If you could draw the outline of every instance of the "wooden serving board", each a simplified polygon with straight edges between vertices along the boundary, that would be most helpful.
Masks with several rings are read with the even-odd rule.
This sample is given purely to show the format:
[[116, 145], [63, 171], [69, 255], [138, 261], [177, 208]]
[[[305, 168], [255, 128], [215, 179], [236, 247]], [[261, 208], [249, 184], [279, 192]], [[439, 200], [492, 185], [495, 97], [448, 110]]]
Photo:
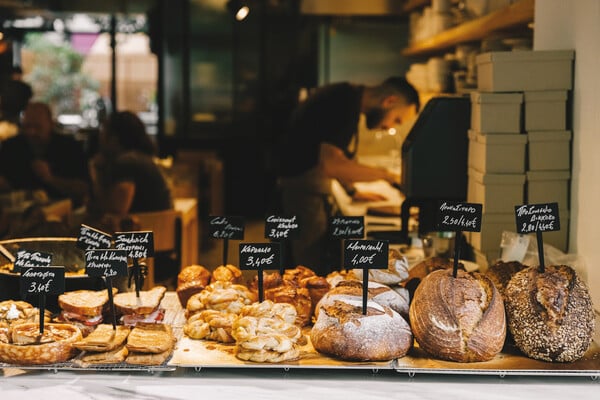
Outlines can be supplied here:
[[307, 339], [307, 344], [300, 348], [300, 359], [278, 363], [261, 363], [239, 360], [235, 355], [235, 344], [224, 344], [206, 340], [196, 340], [183, 336], [177, 343], [172, 357], [168, 364], [170, 366], [199, 368], [206, 367], [219, 367], [229, 368], [233, 367], [256, 368], [264, 367], [269, 368], [334, 368], [377, 369], [393, 369], [394, 365], [393, 360], [380, 362], [353, 362], [335, 359], [317, 352], [310, 341], [310, 328], [305, 328], [303, 332]]

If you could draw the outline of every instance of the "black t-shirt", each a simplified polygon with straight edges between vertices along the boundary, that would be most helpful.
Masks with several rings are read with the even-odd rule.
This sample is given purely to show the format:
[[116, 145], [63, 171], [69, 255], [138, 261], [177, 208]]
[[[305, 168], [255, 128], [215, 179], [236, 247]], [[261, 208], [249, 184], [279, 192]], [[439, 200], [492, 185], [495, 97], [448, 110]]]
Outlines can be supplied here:
[[316, 166], [318, 162], [320, 143], [328, 143], [344, 150], [349, 157], [353, 155], [348, 148], [357, 133], [363, 87], [345, 83], [337, 83], [320, 88], [297, 108], [292, 115], [290, 125], [279, 149], [280, 167], [279, 175], [285, 177], [296, 176]]
[[83, 150], [83, 146], [71, 136], [53, 133], [47, 147], [38, 154], [39, 150], [34, 150], [29, 143], [24, 135], [20, 134], [4, 141], [0, 146], [0, 174], [6, 178], [14, 189], [20, 189], [29, 190], [42, 189], [46, 191], [50, 197], [60, 197], [60, 195], [37, 178], [32, 169], [31, 165], [34, 160], [41, 159], [46, 161], [54, 175], [64, 178], [79, 179], [89, 183], [87, 159]]
[[133, 182], [135, 185], [135, 192], [133, 201], [130, 209], [130, 213], [145, 212], [167, 210], [172, 208], [172, 204], [170, 190], [165, 178], [160, 169], [154, 162], [151, 156], [136, 151], [132, 151], [123, 154], [118, 157], [110, 168], [110, 172], [109, 183], [128, 182]]

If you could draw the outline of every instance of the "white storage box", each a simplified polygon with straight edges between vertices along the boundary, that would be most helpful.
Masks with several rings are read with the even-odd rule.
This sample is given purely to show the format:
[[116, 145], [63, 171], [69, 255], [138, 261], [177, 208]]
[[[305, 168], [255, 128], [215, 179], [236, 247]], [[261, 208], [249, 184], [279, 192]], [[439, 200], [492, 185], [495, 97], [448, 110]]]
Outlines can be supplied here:
[[468, 165], [473, 168], [481, 172], [488, 173], [519, 173], [521, 174], [525, 172], [525, 152], [527, 141], [527, 135], [517, 134], [483, 134], [470, 130], [469, 137]]
[[524, 122], [526, 131], [560, 131], [566, 129], [566, 109], [567, 91], [534, 91], [524, 93]]
[[543, 232], [543, 241], [553, 246], [566, 253], [568, 249], [568, 235], [570, 218], [568, 210], [559, 209], [560, 229], [559, 231]]
[[523, 204], [524, 198], [524, 192], [525, 174], [484, 174], [469, 167], [469, 172], [467, 202], [479, 203], [483, 204], [483, 212], [488, 213], [513, 213], [515, 205]]
[[509, 213], [495, 214], [485, 213], [482, 215], [481, 228], [481, 232], [471, 232], [469, 242], [473, 247], [475, 249], [482, 251], [494, 251], [499, 252], [503, 231], [516, 231], [516, 220], [513, 207], [513, 212]]
[[540, 131], [535, 132], [528, 132], [527, 136], [529, 144], [528, 151], [528, 169], [531, 171], [558, 171], [570, 169], [570, 149], [571, 131], [550, 131], [546, 132]]
[[574, 50], [559, 50], [557, 51], [525, 51], [503, 52], [489, 52], [476, 56], [478, 91], [495, 92], [533, 91], [538, 90], [568, 90], [572, 88], [572, 61], [574, 57]]
[[569, 187], [570, 171], [527, 171], [526, 196], [527, 203], [532, 204], [557, 202], [560, 209], [569, 209]]
[[523, 95], [520, 93], [491, 93], [471, 92], [471, 129], [479, 132], [488, 133], [521, 133], [521, 105], [523, 101]]

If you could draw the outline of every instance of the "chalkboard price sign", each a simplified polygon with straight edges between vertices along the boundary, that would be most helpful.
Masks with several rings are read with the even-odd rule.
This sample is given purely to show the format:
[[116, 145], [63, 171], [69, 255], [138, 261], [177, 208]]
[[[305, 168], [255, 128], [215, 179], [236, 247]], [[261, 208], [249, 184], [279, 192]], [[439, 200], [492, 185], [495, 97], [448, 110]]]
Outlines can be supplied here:
[[153, 231], [138, 231], [136, 232], [115, 232], [115, 247], [119, 250], [126, 250], [128, 258], [135, 259], [146, 258], [154, 256], [154, 248]]
[[83, 250], [98, 249], [107, 249], [111, 247], [112, 243], [112, 237], [111, 235], [83, 224], [81, 224], [79, 236], [77, 242], [77, 246]]
[[290, 217], [274, 215], [268, 215], [265, 221], [265, 238], [275, 240], [283, 240], [293, 238], [298, 232], [299, 227], [296, 215]]
[[34, 267], [47, 267], [51, 265], [53, 256], [51, 253], [47, 253], [22, 249], [17, 252], [17, 256], [14, 265], [14, 272], [20, 272], [27, 268]]
[[216, 239], [224, 239], [243, 240], [244, 238], [245, 223], [244, 218], [232, 216], [211, 216], [209, 219], [209, 237]]
[[442, 231], [464, 231], [481, 232], [482, 204], [446, 201], [441, 201], [438, 210], [438, 228]]
[[239, 250], [240, 268], [245, 270], [279, 269], [281, 264], [281, 247], [279, 243], [241, 243], [239, 246]]
[[547, 203], [543, 204], [534, 204], [515, 206], [515, 211], [517, 232], [523, 234], [539, 232], [554, 231], [560, 230], [560, 223], [559, 218], [558, 203]]
[[344, 267], [354, 269], [354, 268], [371, 269], [388, 269], [388, 251], [389, 245], [388, 241], [366, 240], [346, 240], [344, 244]]
[[47, 266], [45, 267], [26, 267], [21, 270], [20, 283], [20, 291], [23, 296], [32, 295], [56, 295], [64, 293], [65, 289], [65, 271], [64, 267], [54, 266]]
[[128, 276], [127, 251], [123, 250], [107, 249], [99, 249], [97, 250], [89, 250], [85, 253], [86, 273], [89, 276], [101, 276], [105, 277]]
[[339, 217], [331, 217], [329, 223], [329, 229], [331, 237], [341, 239], [363, 239], [365, 231], [364, 226], [364, 216], [352, 217], [341, 216]]

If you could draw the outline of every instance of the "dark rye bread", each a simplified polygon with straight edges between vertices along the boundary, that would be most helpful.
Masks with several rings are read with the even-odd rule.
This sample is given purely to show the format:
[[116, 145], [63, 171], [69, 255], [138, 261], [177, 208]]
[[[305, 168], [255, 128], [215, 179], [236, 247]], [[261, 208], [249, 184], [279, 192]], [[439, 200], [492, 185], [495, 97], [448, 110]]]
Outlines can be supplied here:
[[491, 281], [483, 275], [475, 272], [468, 273], [462, 270], [457, 270], [457, 277], [454, 279], [452, 269], [435, 270], [425, 277], [417, 288], [415, 295], [410, 307], [410, 321], [414, 336], [420, 347], [434, 357], [446, 360], [461, 362], [473, 362], [490, 360], [502, 349], [506, 334], [506, 325], [504, 305], [501, 296]]
[[511, 278], [518, 272], [528, 267], [527, 266], [517, 261], [513, 261], [509, 262], [498, 261], [487, 270], [485, 274], [494, 284], [502, 296], [504, 301], [506, 301], [506, 287]]
[[587, 288], [571, 267], [564, 265], [546, 266], [544, 273], [540, 272], [538, 267], [531, 267], [519, 272], [512, 277], [506, 288], [506, 306], [508, 325], [518, 348], [529, 357], [546, 361], [559, 362], [570, 362], [581, 358], [590, 346], [594, 330], [594, 313], [590, 295]]

